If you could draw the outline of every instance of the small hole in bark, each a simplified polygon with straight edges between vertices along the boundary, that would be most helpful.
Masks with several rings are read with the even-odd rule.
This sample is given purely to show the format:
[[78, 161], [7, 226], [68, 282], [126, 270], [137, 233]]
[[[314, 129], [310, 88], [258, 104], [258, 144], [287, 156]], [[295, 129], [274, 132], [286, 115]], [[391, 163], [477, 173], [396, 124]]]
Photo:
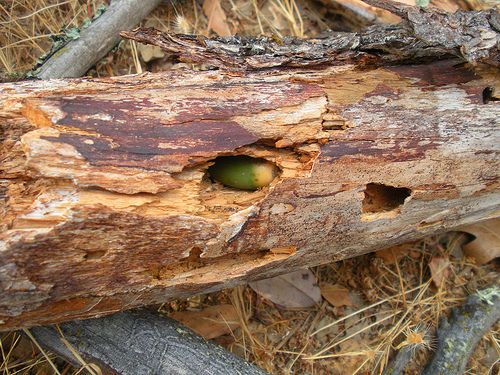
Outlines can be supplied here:
[[183, 261], [191, 261], [195, 260], [200, 259], [200, 255], [201, 255], [203, 251], [201, 248], [197, 247], [193, 247], [190, 251], [188, 256], [184, 258], [180, 259]]
[[90, 251], [84, 256], [84, 260], [86, 261], [93, 260], [99, 260], [104, 256], [106, 252], [104, 251]]
[[439, 220], [430, 222], [428, 222], [424, 220], [425, 221], [420, 222], [419, 227], [417, 228], [421, 229], [425, 228], [439, 225], [443, 223], [443, 220]]
[[482, 95], [483, 99], [483, 103], [486, 104], [491, 101], [500, 101], [500, 98], [494, 96], [494, 89], [491, 87], [487, 87], [483, 90]]
[[217, 157], [214, 161], [214, 165], [208, 168], [208, 173], [211, 179], [217, 181], [226, 186], [233, 188], [245, 190], [256, 190], [263, 187], [269, 186], [274, 179], [279, 175], [280, 171], [276, 165], [262, 158], [255, 158], [244, 155], [238, 155], [234, 156], [227, 156]]
[[366, 184], [366, 189], [364, 192], [365, 197], [362, 203], [362, 213], [376, 213], [394, 210], [404, 204], [405, 199], [411, 195], [411, 189], [405, 188], [400, 188], [373, 183]]

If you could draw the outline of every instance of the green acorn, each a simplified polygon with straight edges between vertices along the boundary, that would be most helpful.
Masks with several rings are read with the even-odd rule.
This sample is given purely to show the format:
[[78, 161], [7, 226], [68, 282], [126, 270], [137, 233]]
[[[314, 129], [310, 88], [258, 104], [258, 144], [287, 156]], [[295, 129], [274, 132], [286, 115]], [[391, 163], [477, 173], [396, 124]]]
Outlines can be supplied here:
[[267, 186], [271, 183], [278, 174], [278, 168], [273, 164], [263, 159], [254, 158], [244, 155], [238, 155], [236, 156], [231, 156], [219, 157], [215, 159], [215, 164], [211, 166], [208, 170], [211, 178], [227, 186], [240, 189], [249, 190], [255, 190], [262, 187]]

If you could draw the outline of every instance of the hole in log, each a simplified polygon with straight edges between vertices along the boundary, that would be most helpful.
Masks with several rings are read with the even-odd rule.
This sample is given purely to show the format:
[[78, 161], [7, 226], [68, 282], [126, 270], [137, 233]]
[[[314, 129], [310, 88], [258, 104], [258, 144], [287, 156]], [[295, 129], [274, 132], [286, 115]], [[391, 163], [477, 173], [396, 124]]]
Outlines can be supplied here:
[[190, 251], [188, 256], [186, 258], [180, 259], [183, 261], [193, 261], [199, 259], [201, 254], [203, 252], [201, 248], [197, 247], [193, 247]]
[[365, 197], [362, 203], [362, 213], [376, 213], [390, 211], [397, 209], [400, 206], [404, 204], [405, 199], [411, 195], [411, 189], [405, 188], [400, 188], [373, 183], [366, 184], [366, 189], [364, 192]]
[[483, 91], [482, 93], [483, 103], [486, 104], [491, 101], [500, 101], [500, 98], [495, 95], [495, 90], [491, 87], [486, 87]]
[[235, 156], [224, 156], [216, 158], [213, 165], [208, 170], [210, 178], [221, 183], [226, 186], [233, 188], [245, 190], [256, 190], [270, 185], [280, 173], [279, 168], [274, 164], [262, 158], [255, 158], [244, 155], [239, 155]]
[[153, 273], [155, 278], [159, 280], [167, 279], [171, 279], [175, 275], [182, 273], [188, 272], [195, 269], [200, 268], [205, 266], [207, 260], [200, 259], [200, 256], [203, 250], [197, 247], [193, 247], [190, 251], [188, 256], [184, 258], [180, 259], [180, 261], [172, 263], [168, 265], [158, 267]]
[[[205, 209], [204, 215], [218, 220], [223, 220], [236, 213], [256, 205], [264, 199], [274, 187], [289, 178], [302, 178], [310, 175], [314, 161], [319, 153], [319, 145], [314, 143], [297, 146], [293, 148], [285, 148], [277, 149], [262, 141], [261, 142], [235, 149], [232, 155], [226, 154], [220, 154], [215, 158], [207, 161], [201, 168], [204, 174], [199, 186], [198, 196]], [[226, 176], [227, 169], [236, 169], [236, 175], [249, 172], [239, 165], [234, 167], [235, 162], [242, 164], [259, 164], [264, 166], [265, 183], [261, 183], [258, 188], [252, 180], [249, 186], [235, 185], [232, 176]], [[254, 172], [250, 172], [250, 180]]]
[[104, 256], [106, 252], [104, 251], [90, 251], [84, 256], [84, 260], [87, 261], [92, 261], [99, 260]]

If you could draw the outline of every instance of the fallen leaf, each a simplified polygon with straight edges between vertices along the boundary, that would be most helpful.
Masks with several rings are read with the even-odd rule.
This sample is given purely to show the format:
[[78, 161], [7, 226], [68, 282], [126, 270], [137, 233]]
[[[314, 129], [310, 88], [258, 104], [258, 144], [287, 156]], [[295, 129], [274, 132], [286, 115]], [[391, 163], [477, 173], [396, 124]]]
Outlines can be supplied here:
[[207, 339], [212, 339], [231, 332], [233, 330], [239, 326], [239, 316], [234, 306], [227, 304], [208, 307], [200, 311], [183, 311], [175, 312], [171, 318], [185, 325], [198, 334]]
[[375, 254], [376, 257], [383, 259], [386, 265], [390, 265], [395, 263], [395, 260], [399, 260], [405, 256], [410, 252], [409, 247], [404, 245], [394, 246], [393, 246], [389, 248], [377, 251]]
[[338, 284], [324, 283], [320, 284], [321, 295], [332, 305], [336, 307], [345, 306], [354, 306], [354, 305], [350, 297], [350, 294], [348, 289]]
[[208, 19], [207, 36], [211, 28], [215, 32], [220, 36], [232, 36], [229, 26], [226, 22], [226, 15], [222, 8], [219, 0], [205, 0], [203, 4], [203, 9], [204, 13]]
[[434, 283], [437, 287], [440, 287], [444, 278], [447, 278], [449, 273], [449, 268], [450, 263], [448, 258], [442, 257], [433, 257], [428, 265], [431, 273], [432, 279]]
[[469, 257], [475, 258], [477, 265], [481, 265], [486, 263], [495, 258], [500, 257], [500, 218], [497, 218], [486, 221], [482, 223], [460, 228], [460, 231], [474, 235], [476, 238], [472, 241], [462, 247], [463, 252]]
[[298, 271], [272, 278], [249, 283], [249, 286], [258, 294], [280, 306], [287, 308], [305, 308], [313, 306], [321, 301], [321, 293], [316, 281], [314, 274], [307, 269]]

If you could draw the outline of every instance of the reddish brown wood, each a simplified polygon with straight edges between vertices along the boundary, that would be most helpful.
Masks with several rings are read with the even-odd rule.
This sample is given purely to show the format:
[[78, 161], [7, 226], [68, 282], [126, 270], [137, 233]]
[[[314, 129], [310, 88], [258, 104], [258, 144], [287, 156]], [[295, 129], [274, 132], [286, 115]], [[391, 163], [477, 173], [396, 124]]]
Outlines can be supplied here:
[[[77, 79], [3, 84], [0, 88], [0, 121], [3, 134], [1, 169], [0, 308], [1, 330], [89, 317], [216, 290], [305, 267], [339, 260], [500, 215], [499, 172], [500, 102], [483, 103], [483, 92], [489, 83], [457, 61], [447, 60], [425, 65], [389, 67], [367, 70], [352, 65], [309, 69], [237, 74], [218, 71], [194, 72], [180, 71], [100, 79]], [[281, 174], [270, 187], [255, 192], [230, 189], [213, 182], [204, 174], [216, 156], [238, 154], [264, 158], [281, 168]]]

